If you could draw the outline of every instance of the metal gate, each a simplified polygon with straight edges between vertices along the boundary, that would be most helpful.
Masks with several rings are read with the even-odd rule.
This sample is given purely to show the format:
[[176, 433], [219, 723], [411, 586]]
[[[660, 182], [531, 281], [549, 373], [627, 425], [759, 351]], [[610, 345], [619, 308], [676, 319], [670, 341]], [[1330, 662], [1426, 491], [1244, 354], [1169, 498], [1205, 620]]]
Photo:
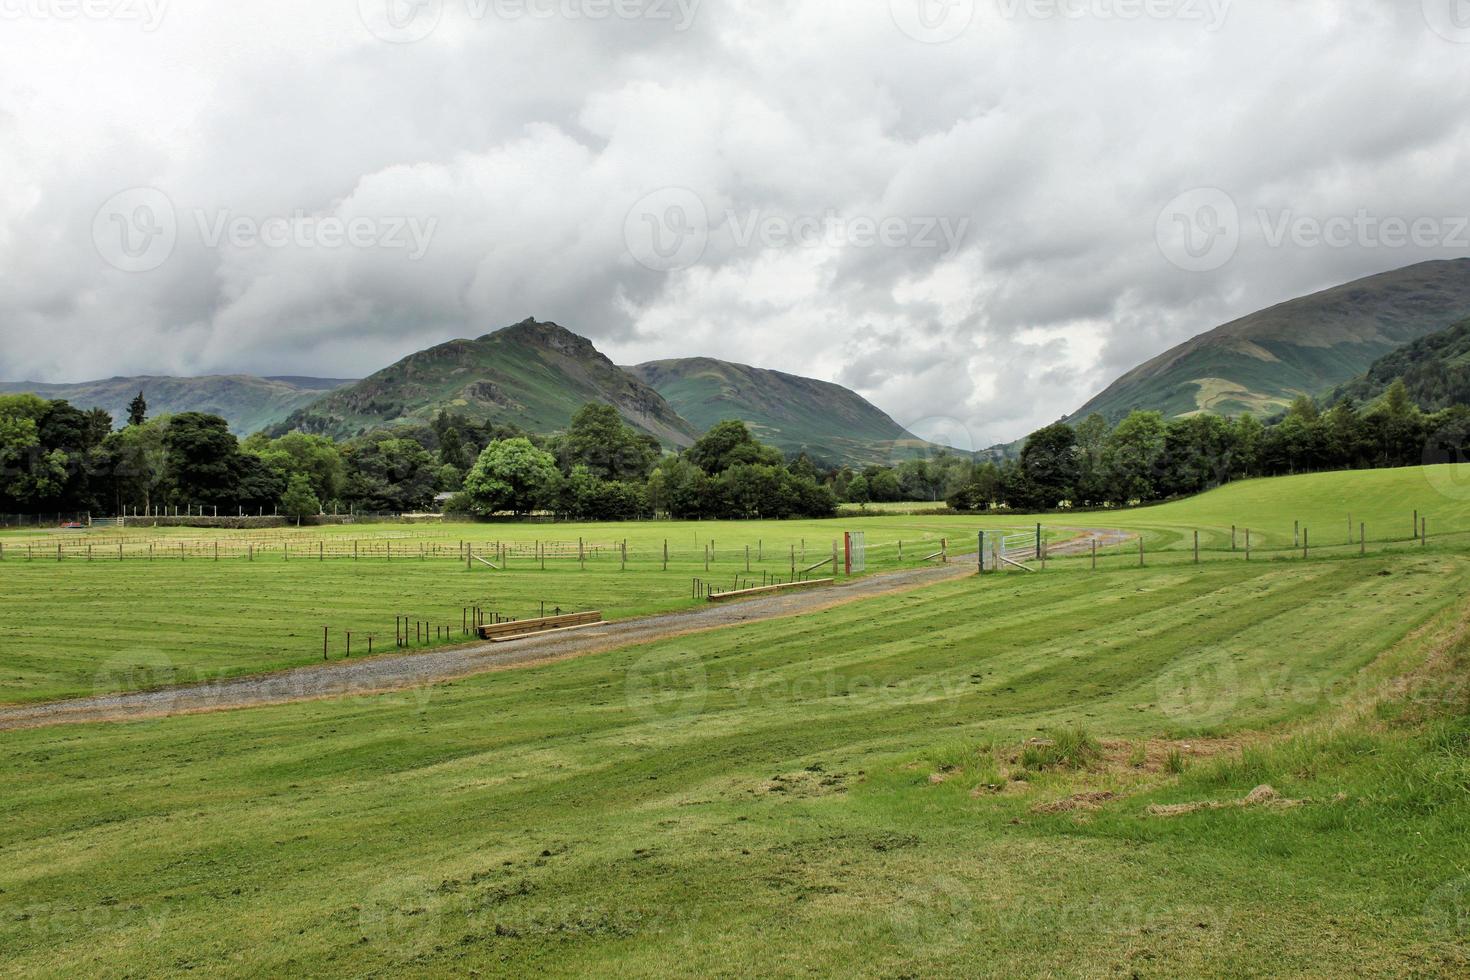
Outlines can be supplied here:
[[1037, 536], [1035, 532], [1025, 532], [1006, 534], [992, 532], [986, 534], [982, 543], [981, 566], [983, 570], [998, 571], [1007, 567], [1033, 571], [1026, 563], [1037, 559]]

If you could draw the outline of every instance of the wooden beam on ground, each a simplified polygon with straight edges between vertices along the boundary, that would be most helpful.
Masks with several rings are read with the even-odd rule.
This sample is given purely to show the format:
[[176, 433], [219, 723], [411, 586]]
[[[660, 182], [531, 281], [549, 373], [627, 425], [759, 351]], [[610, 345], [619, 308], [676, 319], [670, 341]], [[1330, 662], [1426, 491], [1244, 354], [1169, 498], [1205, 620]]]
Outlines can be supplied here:
[[560, 631], [567, 628], [597, 625], [603, 622], [603, 614], [599, 611], [593, 611], [532, 619], [481, 625], [477, 629], [480, 638], [495, 641], [504, 638], [517, 638]]
[[551, 635], [580, 630], [605, 624], [600, 621], [591, 622], [550, 629], [546, 629], [535, 632], [504, 636], [489, 637], [491, 643], [502, 643], [535, 638]]
[[827, 578], [758, 587], [721, 593], [713, 593], [708, 596], [708, 602], [719, 602], [742, 598], [754, 597], [797, 589], [835, 584], [835, 579]]

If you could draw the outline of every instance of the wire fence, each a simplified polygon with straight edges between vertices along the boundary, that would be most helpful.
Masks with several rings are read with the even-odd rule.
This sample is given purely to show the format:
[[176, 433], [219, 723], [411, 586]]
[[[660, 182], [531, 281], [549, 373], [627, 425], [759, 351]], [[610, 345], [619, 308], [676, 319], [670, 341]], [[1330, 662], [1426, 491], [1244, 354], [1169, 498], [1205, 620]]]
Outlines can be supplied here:
[[[0, 562], [211, 561], [375, 561], [379, 562], [428, 561], [455, 562], [478, 568], [488, 562], [498, 570], [532, 567], [685, 567], [762, 569], [787, 568], [789, 579], [839, 559], [840, 543], [803, 539], [795, 543], [777, 545], [758, 540], [750, 544], [717, 545], [714, 541], [692, 547], [672, 547], [667, 540], [658, 543], [587, 539], [447, 541], [429, 534], [398, 533], [372, 537], [316, 536], [276, 532], [252, 532], [247, 536], [189, 537], [161, 536], [155, 533], [114, 531], [103, 534], [16, 536], [0, 539]], [[930, 535], [868, 546], [869, 556], [888, 566], [924, 563], [931, 547], [944, 547], [944, 537]]]

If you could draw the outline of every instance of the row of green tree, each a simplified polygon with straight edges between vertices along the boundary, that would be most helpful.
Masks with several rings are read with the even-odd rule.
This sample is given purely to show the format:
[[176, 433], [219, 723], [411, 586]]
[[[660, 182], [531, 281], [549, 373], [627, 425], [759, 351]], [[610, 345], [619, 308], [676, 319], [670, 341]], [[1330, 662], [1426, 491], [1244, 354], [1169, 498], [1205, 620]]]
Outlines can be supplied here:
[[1037, 431], [1027, 439], [1019, 459], [975, 465], [967, 480], [947, 497], [952, 508], [964, 510], [1009, 509], [1046, 510], [1068, 507], [1125, 506], [1196, 494], [1238, 479], [1340, 469], [1366, 469], [1464, 461], [1470, 446], [1470, 408], [1459, 404], [1437, 412], [1422, 411], [1399, 381], [1365, 409], [1343, 399], [1324, 412], [1312, 398], [1300, 397], [1284, 414], [1265, 423], [1251, 416], [1230, 419], [1204, 414], [1166, 420], [1159, 412], [1134, 411], [1113, 428], [1096, 413], [1075, 426], [1060, 422]]
[[450, 507], [474, 514], [549, 512], [566, 519], [705, 518], [776, 518], [830, 515], [838, 502], [947, 501], [955, 508], [1036, 510], [1134, 504], [1194, 494], [1236, 479], [1333, 469], [1387, 467], [1462, 460], [1470, 443], [1470, 409], [1459, 404], [1433, 413], [1420, 409], [1400, 380], [1365, 408], [1343, 398], [1325, 410], [1305, 396], [1275, 420], [1199, 415], [1168, 420], [1155, 412], [1135, 412], [1113, 427], [1096, 414], [1076, 425], [1056, 423], [1030, 435], [1018, 459], [980, 463], [953, 453], [863, 469], [819, 470], [804, 454], [788, 462], [777, 449], [759, 443], [741, 422], [721, 422], [682, 455], [666, 454], [654, 439], [629, 427], [611, 406], [591, 404], [579, 411], [565, 434], [541, 438], [444, 412], [429, 423], [398, 426], [344, 442], [300, 433], [238, 440], [219, 417], [194, 412], [149, 419], [141, 394], [125, 426], [115, 430], [107, 413], [28, 395], [0, 396], [0, 513], [165, 511], [204, 508], [206, 513], [403, 513], [436, 509], [436, 495], [455, 494]]
[[789, 465], [778, 450], [758, 443], [741, 422], [719, 424], [681, 456], [666, 455], [656, 440], [629, 427], [611, 406], [590, 404], [579, 411], [565, 434], [540, 438], [446, 413], [427, 424], [394, 427], [340, 443], [323, 436], [290, 433], [274, 439], [260, 433], [239, 441], [221, 417], [193, 412], [150, 419], [141, 393], [125, 426], [114, 430], [109, 413], [27, 395], [0, 396], [0, 513], [200, 511], [224, 515], [267, 513], [307, 516], [325, 512], [407, 513], [432, 509], [439, 495], [456, 494], [450, 506], [481, 515], [550, 511], [563, 518], [621, 520], [659, 515], [714, 518], [818, 516], [833, 513], [837, 501], [824, 476], [802, 459]]
[[655, 444], [628, 427], [612, 407], [590, 403], [577, 413], [567, 434], [552, 440], [544, 449], [525, 437], [495, 440], [486, 447], [464, 480], [462, 493], [450, 502], [450, 508], [480, 515], [548, 511], [565, 520], [623, 520], [665, 515], [677, 518], [725, 519], [815, 517], [834, 514], [838, 499], [807, 462], [788, 464], [780, 451], [755, 440], [742, 421], [726, 421], [715, 426], [682, 455], [662, 455]]

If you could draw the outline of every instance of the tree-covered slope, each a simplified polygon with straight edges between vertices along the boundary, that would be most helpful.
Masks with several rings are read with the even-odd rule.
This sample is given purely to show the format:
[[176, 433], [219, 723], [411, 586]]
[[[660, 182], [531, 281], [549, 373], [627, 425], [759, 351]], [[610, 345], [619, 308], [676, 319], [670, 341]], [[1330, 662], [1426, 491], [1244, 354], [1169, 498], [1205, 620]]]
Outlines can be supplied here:
[[626, 369], [659, 392], [685, 418], [703, 431], [728, 418], [744, 421], [760, 440], [791, 454], [804, 451], [819, 461], [860, 465], [907, 457], [929, 447], [857, 393], [836, 384], [710, 358], [700, 357], [649, 362]]
[[442, 410], [517, 427], [531, 433], [547, 434], [566, 430], [574, 413], [588, 401], [612, 404], [631, 425], [670, 446], [687, 446], [698, 433], [654, 390], [622, 370], [584, 338], [555, 324], [529, 320], [473, 340], [454, 340], [411, 355], [357, 383], [334, 392], [289, 417], [277, 430], [294, 429], [344, 438], [403, 421], [426, 421]]
[[1415, 341], [1380, 358], [1361, 376], [1334, 389], [1326, 399], [1331, 405], [1348, 398], [1360, 404], [1376, 400], [1397, 380], [1402, 379], [1409, 397], [1426, 411], [1436, 411], [1458, 404], [1470, 404], [1470, 317], [1446, 329]]
[[163, 377], [155, 376], [121, 377], [71, 384], [48, 384], [28, 382], [0, 382], [0, 394], [32, 393], [48, 399], [64, 399], [83, 409], [102, 408], [108, 411], [116, 422], [127, 420], [129, 404], [142, 390], [151, 416], [199, 411], [225, 418], [236, 435], [246, 435], [283, 421], [289, 414], [351, 381], [297, 377], [264, 378], [245, 375], [195, 377]]
[[1285, 407], [1300, 394], [1315, 395], [1359, 376], [1376, 360], [1407, 343], [1444, 328], [1470, 314], [1470, 259], [1422, 263], [1360, 280], [1269, 308], [1211, 330], [1133, 369], [1085, 405], [1073, 418], [1097, 412], [1114, 421], [1137, 409], [1159, 410], [1169, 417], [1204, 411], [1225, 415], [1269, 414]]

